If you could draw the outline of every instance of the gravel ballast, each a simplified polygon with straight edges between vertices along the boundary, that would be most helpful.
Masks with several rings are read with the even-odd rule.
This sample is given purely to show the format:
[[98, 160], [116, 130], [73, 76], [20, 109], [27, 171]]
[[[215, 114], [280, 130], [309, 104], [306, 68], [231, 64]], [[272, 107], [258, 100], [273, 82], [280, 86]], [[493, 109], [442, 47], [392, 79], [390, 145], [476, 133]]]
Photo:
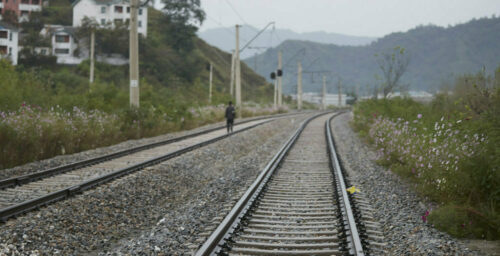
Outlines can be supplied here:
[[201, 230], [212, 224], [211, 220], [221, 212], [224, 203], [230, 202], [241, 190], [252, 182], [260, 171], [307, 115], [301, 115], [271, 122], [193, 151], [91, 190], [65, 201], [58, 202], [0, 225], [0, 254], [65, 255], [127, 254], [134, 255], [183, 255], [192, 252], [188, 245], [195, 244]]
[[446, 234], [435, 229], [430, 225], [422, 221], [422, 215], [431, 208], [412, 190], [412, 185], [400, 179], [397, 175], [374, 163], [376, 159], [376, 153], [363, 143], [349, 126], [349, 122], [352, 118], [352, 113], [347, 113], [334, 118], [332, 122], [332, 128], [338, 153], [349, 176], [348, 179], [352, 185], [360, 188], [361, 192], [370, 202], [374, 210], [374, 214], [383, 227], [384, 236], [387, 240], [387, 255], [482, 255], [481, 253], [470, 249], [461, 241], [453, 238]]

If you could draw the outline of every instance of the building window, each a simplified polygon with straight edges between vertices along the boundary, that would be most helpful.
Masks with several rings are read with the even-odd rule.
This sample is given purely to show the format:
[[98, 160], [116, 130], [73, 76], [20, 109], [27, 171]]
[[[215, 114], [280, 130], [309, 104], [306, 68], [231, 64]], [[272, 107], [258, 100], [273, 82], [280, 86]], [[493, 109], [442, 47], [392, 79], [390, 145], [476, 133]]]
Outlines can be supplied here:
[[101, 25], [105, 25], [106, 23], [105, 19], [101, 19]]
[[13, 35], [13, 34], [11, 31], [9, 34], [9, 40], [12, 41]]
[[121, 6], [115, 6], [115, 13], [123, 13], [123, 7]]
[[55, 54], [69, 54], [69, 49], [67, 48], [56, 48], [54, 51]]
[[106, 13], [106, 8], [107, 7], [103, 6], [101, 8], [101, 13], [104, 13], [102, 14]]
[[123, 24], [123, 20], [121, 19], [115, 19], [114, 22], [115, 25], [119, 25]]
[[130, 7], [127, 7], [127, 13], [130, 13]]
[[24, 4], [29, 4], [29, 0], [21, 0], [21, 3]]
[[4, 46], [0, 45], [0, 54], [7, 54], [7, 46]]
[[138, 27], [142, 27], [142, 21], [138, 21]]
[[138, 14], [141, 15], [142, 15], [142, 10], [144, 9], [140, 8], [138, 11]]
[[42, 55], [47, 55], [47, 53], [46, 49], [42, 49], [41, 52]]
[[38, 0], [33, 0], [31, 1], [32, 5], [39, 5], [40, 3], [40, 1]]
[[12, 47], [9, 47], [9, 55], [13, 54], [12, 53]]
[[70, 40], [69, 35], [56, 35], [56, 38], [55, 39], [57, 43], [68, 43]]
[[7, 39], [8, 37], [8, 31], [4, 30], [1, 30], [0, 33], [0, 38], [2, 38]]

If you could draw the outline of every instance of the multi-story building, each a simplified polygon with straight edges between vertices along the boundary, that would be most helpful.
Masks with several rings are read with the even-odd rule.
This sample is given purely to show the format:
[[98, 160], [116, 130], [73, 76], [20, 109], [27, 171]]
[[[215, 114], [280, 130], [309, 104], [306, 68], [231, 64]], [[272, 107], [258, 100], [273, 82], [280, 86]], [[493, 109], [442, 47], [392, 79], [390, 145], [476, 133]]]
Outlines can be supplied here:
[[6, 23], [0, 21], [0, 58], [6, 58], [10, 59], [13, 65], [17, 65], [18, 59], [18, 53], [19, 49], [18, 40], [18, 32], [17, 28]]
[[[52, 55], [57, 57], [57, 64], [80, 64], [84, 59], [79, 56], [77, 49], [78, 49], [78, 43], [75, 37], [75, 28], [70, 26], [56, 25], [45, 25], [40, 34], [46, 37], [50, 37], [51, 46], [50, 51], [47, 55]], [[44, 54], [45, 48], [40, 47], [37, 51], [40, 54]]]
[[[118, 24], [128, 24], [130, 17], [130, 2], [127, 0], [76, 0], [73, 4], [73, 27], [81, 27], [83, 18], [87, 17], [93, 20], [102, 27], [107, 28], [113, 28]], [[139, 33], [146, 37], [147, 35], [147, 5], [138, 9], [138, 33]]]
[[0, 20], [2, 15], [4, 15], [6, 11], [11, 11], [15, 13], [20, 21], [25, 21], [29, 19], [29, 15], [33, 12], [40, 11], [42, 10], [42, 0], [0, 0]]

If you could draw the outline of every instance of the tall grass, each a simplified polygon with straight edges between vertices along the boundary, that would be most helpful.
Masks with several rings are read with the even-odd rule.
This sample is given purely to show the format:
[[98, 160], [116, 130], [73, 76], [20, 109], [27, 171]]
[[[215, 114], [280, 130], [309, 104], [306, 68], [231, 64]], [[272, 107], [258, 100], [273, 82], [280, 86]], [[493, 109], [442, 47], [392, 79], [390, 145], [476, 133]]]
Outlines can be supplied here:
[[[449, 92], [439, 95], [429, 104], [421, 104], [410, 99], [370, 100], [358, 103], [354, 108], [355, 117], [351, 125], [378, 150], [379, 162], [415, 184], [417, 190], [438, 204], [438, 209], [430, 209], [429, 222], [439, 228], [459, 237], [469, 237], [495, 239], [500, 239], [500, 143], [500, 68], [494, 77], [485, 77], [482, 73], [460, 77]], [[427, 214], [423, 213], [423, 221], [427, 220]]]
[[[14, 67], [4, 60], [0, 60], [0, 124], [0, 169], [6, 168], [37, 160], [45, 159], [62, 154], [67, 154], [109, 145], [130, 139], [137, 139], [182, 130], [190, 129], [203, 125], [224, 120], [225, 103], [231, 97], [214, 89], [214, 106], [207, 105], [207, 87], [197, 80], [189, 86], [175, 86], [169, 87], [151, 84], [146, 80], [141, 80], [141, 108], [131, 109], [128, 102], [128, 87], [111, 82], [105, 83], [101, 79], [89, 86], [87, 78], [81, 76], [79, 69], [84, 67], [62, 67], [58, 70], [52, 71], [44, 69], [38, 70], [27, 70], [22, 67]], [[272, 109], [256, 105], [244, 106], [243, 117], [274, 113]], [[101, 69], [108, 68], [107, 77], [124, 77], [119, 68], [113, 69], [100, 63]]]
[[[158, 112], [153, 109], [129, 109], [112, 114], [107, 113], [97, 110], [93, 110], [86, 112], [75, 106], [70, 112], [58, 107], [45, 110], [38, 106], [31, 106], [23, 103], [17, 111], [0, 112], [0, 145], [2, 145], [0, 153], [0, 169], [6, 168], [37, 160], [49, 158], [57, 155], [74, 153], [98, 147], [110, 145], [127, 140], [154, 136], [176, 131], [189, 129], [224, 120], [225, 105], [190, 108], [177, 118], [166, 113]], [[276, 113], [271, 108], [245, 107], [242, 116], [247, 117]]]

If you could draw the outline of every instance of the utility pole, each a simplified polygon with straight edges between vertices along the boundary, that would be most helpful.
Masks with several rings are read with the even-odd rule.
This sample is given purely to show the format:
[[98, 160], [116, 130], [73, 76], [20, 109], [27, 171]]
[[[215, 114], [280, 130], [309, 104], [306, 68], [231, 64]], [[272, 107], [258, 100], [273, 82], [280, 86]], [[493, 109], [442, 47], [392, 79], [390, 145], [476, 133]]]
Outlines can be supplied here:
[[232, 53], [231, 62], [231, 69], [230, 76], [231, 74], [230, 81], [230, 93], [232, 99], [234, 96], [234, 87], [235, 69], [235, 52], [233, 49]]
[[340, 108], [342, 105], [342, 92], [341, 81], [339, 77], [338, 82], [338, 100], [339, 104], [338, 104]]
[[213, 67], [212, 62], [210, 62], [210, 66], [209, 83], [209, 104], [213, 103], [212, 102], [212, 81]]
[[322, 110], [326, 110], [326, 77], [327, 76], [323, 75], [323, 80], [322, 97]]
[[278, 96], [277, 85], [277, 79], [278, 78], [274, 79], [274, 103], [273, 107], [276, 111], [277, 107], [277, 100]]
[[91, 30], [90, 55], [90, 72], [89, 83], [93, 83], [94, 81], [94, 60], [95, 34], [95, 30], [93, 27]]
[[302, 108], [302, 66], [300, 61], [298, 61], [298, 69], [297, 94], [297, 104], [298, 110], [301, 110]]
[[278, 85], [278, 106], [281, 107], [282, 105], [282, 77], [283, 76], [279, 75], [282, 71], [282, 52], [283, 51], [279, 50], [278, 55], [278, 69], [277, 73]]
[[139, 68], [138, 39], [137, 24], [138, 14], [139, 0], [130, 0], [130, 36], [129, 49], [130, 87], [130, 106], [139, 107]]
[[241, 72], [240, 68], [239, 47], [239, 29], [240, 25], [236, 25], [236, 36], [235, 57], [235, 63], [236, 69], [235, 73], [236, 79], [236, 91], [235, 89], [236, 95], [236, 102], [237, 114], [238, 118], [241, 118], [241, 111], [242, 107], [241, 96]]

